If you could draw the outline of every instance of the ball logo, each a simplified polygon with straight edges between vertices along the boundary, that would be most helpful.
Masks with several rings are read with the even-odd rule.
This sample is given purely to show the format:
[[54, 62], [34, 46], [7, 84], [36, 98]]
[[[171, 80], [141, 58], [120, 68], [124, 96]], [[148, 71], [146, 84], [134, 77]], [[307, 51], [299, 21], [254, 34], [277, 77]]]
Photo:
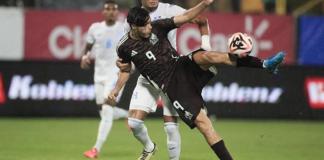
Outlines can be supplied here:
[[0, 104], [4, 104], [6, 100], [5, 93], [5, 91], [3, 83], [2, 74], [0, 74]]
[[305, 86], [308, 96], [308, 100], [309, 104], [312, 109], [324, 109], [324, 77], [309, 77], [311, 78], [307, 78], [305, 82]]

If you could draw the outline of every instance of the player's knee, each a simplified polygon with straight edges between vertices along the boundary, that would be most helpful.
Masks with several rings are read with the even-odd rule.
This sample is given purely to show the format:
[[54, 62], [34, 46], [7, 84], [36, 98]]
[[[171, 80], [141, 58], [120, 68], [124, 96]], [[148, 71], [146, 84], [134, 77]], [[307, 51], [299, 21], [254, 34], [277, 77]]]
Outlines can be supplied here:
[[142, 128], [144, 124], [145, 123], [141, 120], [133, 118], [128, 118], [128, 124], [132, 131], [134, 131]]
[[[177, 123], [177, 116], [168, 116], [164, 115], [163, 118], [165, 124], [169, 122], [176, 123], [177, 125], [176, 121]], [[170, 111], [172, 110], [168, 111], [173, 115], [176, 115], [176, 111], [174, 110]], [[164, 108], [164, 112], [166, 109], [167, 108]]]

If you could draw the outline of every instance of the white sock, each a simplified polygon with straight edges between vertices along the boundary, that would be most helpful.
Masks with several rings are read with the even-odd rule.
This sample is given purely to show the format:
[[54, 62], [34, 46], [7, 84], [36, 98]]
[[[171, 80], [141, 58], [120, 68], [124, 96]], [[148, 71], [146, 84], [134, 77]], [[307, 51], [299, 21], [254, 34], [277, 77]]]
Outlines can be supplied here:
[[173, 122], [168, 122], [164, 123], [164, 128], [167, 135], [167, 143], [169, 155], [169, 159], [172, 160], [179, 160], [180, 156], [181, 148], [181, 139], [178, 124]]
[[144, 148], [144, 150], [149, 152], [154, 150], [154, 144], [150, 138], [148, 134], [148, 132], [146, 126], [145, 126], [143, 121], [138, 119], [132, 118], [128, 118], [128, 124], [132, 130], [133, 134], [136, 138], [138, 140], [143, 144]]
[[128, 111], [124, 109], [118, 107], [114, 107], [113, 110], [113, 119], [116, 120], [122, 118], [127, 118], [128, 116]]
[[99, 151], [100, 151], [103, 145], [106, 140], [108, 135], [110, 132], [113, 122], [113, 107], [108, 105], [102, 105], [102, 108], [100, 112], [101, 120], [99, 124], [98, 133], [96, 143], [94, 147]]

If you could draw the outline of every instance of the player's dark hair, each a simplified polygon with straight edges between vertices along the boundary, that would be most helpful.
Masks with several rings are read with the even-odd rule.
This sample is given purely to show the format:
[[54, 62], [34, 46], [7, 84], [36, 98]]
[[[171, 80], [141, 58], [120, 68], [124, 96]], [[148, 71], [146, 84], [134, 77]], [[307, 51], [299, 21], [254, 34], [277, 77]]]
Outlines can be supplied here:
[[127, 17], [127, 21], [131, 27], [133, 25], [138, 26], [145, 26], [147, 23], [149, 19], [150, 18], [149, 13], [148, 11], [140, 7], [133, 7], [133, 9], [132, 7], [128, 13]]
[[137, 6], [141, 7], [142, 5], [142, 0], [136, 0], [137, 4]]
[[104, 4], [117, 4], [115, 0], [106, 0]]

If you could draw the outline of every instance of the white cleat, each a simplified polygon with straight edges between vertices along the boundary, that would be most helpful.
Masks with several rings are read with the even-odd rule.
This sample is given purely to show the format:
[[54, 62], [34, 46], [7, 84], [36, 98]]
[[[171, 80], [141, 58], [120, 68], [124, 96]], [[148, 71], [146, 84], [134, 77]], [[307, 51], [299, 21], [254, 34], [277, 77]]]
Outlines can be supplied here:
[[157, 150], [157, 147], [155, 143], [154, 144], [154, 149], [150, 152], [148, 152], [144, 150], [142, 151], [141, 156], [136, 160], [150, 160], [151, 158]]

